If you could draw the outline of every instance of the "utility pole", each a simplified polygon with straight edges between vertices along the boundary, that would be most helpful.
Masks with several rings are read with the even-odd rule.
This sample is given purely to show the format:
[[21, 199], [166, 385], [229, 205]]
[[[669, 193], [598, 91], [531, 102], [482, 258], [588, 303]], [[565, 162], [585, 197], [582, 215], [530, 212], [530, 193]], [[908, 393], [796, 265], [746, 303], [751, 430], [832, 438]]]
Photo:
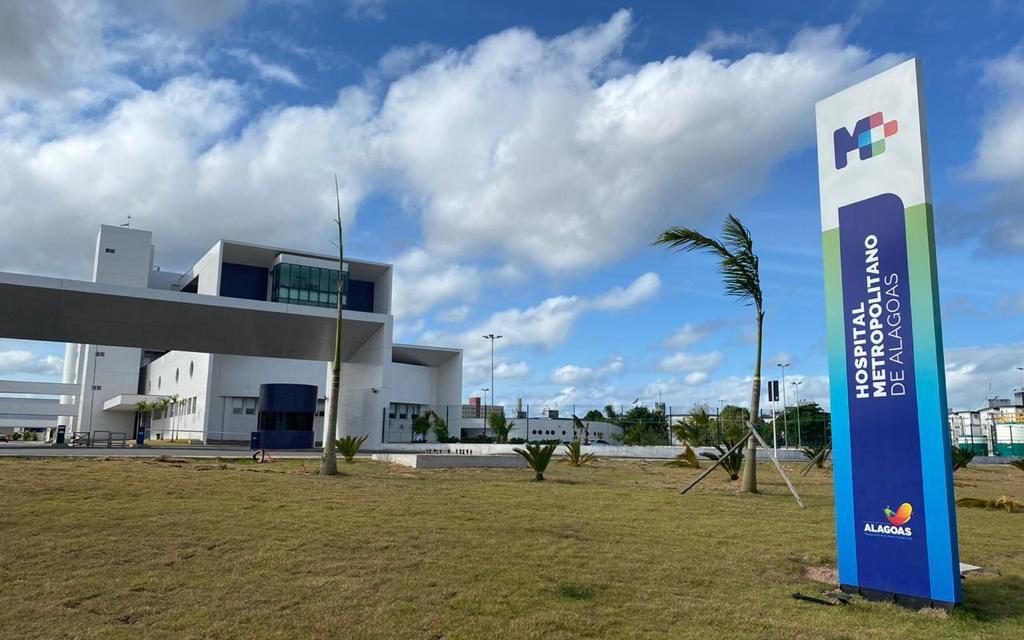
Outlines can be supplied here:
[[786, 368], [790, 366], [791, 363], [779, 363], [776, 365], [782, 369], [782, 396], [783, 408], [784, 430], [786, 446], [790, 447], [790, 442], [788, 438], [788, 420], [786, 396], [786, 387], [785, 372]]
[[483, 421], [483, 434], [485, 438], [486, 436], [488, 415], [487, 398], [487, 392], [491, 390], [488, 388], [481, 388], [483, 395], [484, 405], [482, 413]]
[[800, 422], [800, 402], [799, 387], [804, 381], [799, 380], [792, 383], [796, 390], [796, 414], [797, 418], [798, 440], [798, 448], [802, 448], [802, 438]]
[[[491, 396], [491, 406], [494, 407], [494, 387], [495, 389], [494, 380], [494, 344], [497, 339], [500, 339], [504, 336], [491, 334], [483, 335], [484, 339], [490, 340], [491, 346], [491, 384], [490, 388]], [[485, 428], [485, 436], [486, 434], [486, 426]]]

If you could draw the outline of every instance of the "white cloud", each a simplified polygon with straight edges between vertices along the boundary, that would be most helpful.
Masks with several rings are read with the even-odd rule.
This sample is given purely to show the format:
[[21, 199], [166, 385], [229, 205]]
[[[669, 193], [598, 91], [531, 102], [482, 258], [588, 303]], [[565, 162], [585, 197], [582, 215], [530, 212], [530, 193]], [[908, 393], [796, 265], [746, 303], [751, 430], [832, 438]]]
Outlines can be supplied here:
[[495, 378], [504, 379], [516, 379], [525, 377], [529, 372], [529, 367], [527, 363], [523, 361], [512, 363], [502, 362], [495, 364], [494, 374]]
[[380, 21], [384, 19], [386, 15], [385, 9], [387, 4], [387, 0], [343, 0], [346, 7], [346, 16], [354, 20], [369, 20]]
[[0, 376], [6, 375], [27, 374], [56, 376], [61, 374], [63, 365], [62, 359], [52, 355], [41, 356], [28, 350], [7, 350], [0, 352]]
[[709, 322], [691, 323], [686, 323], [674, 332], [665, 342], [666, 347], [674, 349], [686, 349], [710, 337], [723, 327], [723, 323], [719, 321], [707, 321]]
[[393, 312], [396, 316], [405, 317], [420, 315], [441, 303], [453, 300], [470, 300], [476, 297], [480, 289], [481, 277], [476, 267], [460, 265], [443, 260], [421, 248], [413, 248], [394, 259], [393, 286]]
[[435, 315], [435, 319], [440, 322], [451, 323], [460, 323], [466, 320], [469, 315], [471, 310], [469, 306], [463, 305], [444, 310]]
[[662, 370], [670, 372], [702, 372], [707, 373], [716, 369], [724, 360], [723, 354], [717, 350], [703, 354], [693, 354], [685, 352], [679, 352], [662, 358], [659, 365]]
[[748, 33], [728, 32], [718, 28], [713, 28], [708, 33], [704, 41], [698, 45], [698, 49], [710, 52], [724, 50], [748, 50], [752, 49], [769, 50], [775, 45], [774, 40], [765, 29], [756, 29]]
[[594, 300], [592, 304], [594, 308], [604, 310], [615, 310], [627, 308], [651, 299], [659, 290], [661, 282], [657, 274], [649, 272], [639, 277], [627, 287], [615, 287], [610, 291]]
[[684, 379], [687, 385], [695, 385], [700, 384], [707, 381], [709, 377], [708, 373], [701, 371], [695, 371], [686, 375]]
[[267, 61], [254, 52], [244, 49], [232, 49], [227, 52], [239, 61], [251, 66], [261, 78], [268, 80], [285, 84], [296, 87], [304, 86], [303, 82], [293, 70], [284, 65]]
[[945, 363], [948, 403], [950, 408], [960, 410], [982, 408], [987, 398], [997, 395], [1007, 399], [1014, 389], [1022, 384], [1021, 372], [1015, 368], [1024, 366], [1024, 343], [972, 347], [945, 349]]
[[[58, 96], [59, 109], [90, 108], [87, 119], [50, 126], [43, 107], [6, 108], [0, 97], [0, 218], [0, 268], [81, 276], [91, 257], [80, 239], [92, 236], [99, 222], [117, 222], [130, 212], [138, 226], [155, 231], [163, 267], [185, 267], [218, 236], [304, 247], [319, 228], [329, 236], [334, 172], [342, 178], [344, 216], [348, 225], [367, 192], [392, 189], [423, 225], [423, 250], [446, 264], [484, 254], [522, 274], [525, 268], [571, 273], [606, 264], [645, 244], [668, 222], [686, 223], [752, 192], [781, 156], [812, 143], [812, 102], [834, 89], [893, 62], [844, 43], [839, 28], [803, 31], [784, 51], [723, 62], [702, 51], [632, 67], [620, 56], [632, 27], [631, 13], [620, 10], [605, 23], [546, 39], [524, 29], [509, 29], [461, 50], [450, 50], [392, 81], [380, 95], [370, 86], [342, 87], [334, 104], [250, 111], [249, 87], [207, 75], [171, 79], [154, 89], [143, 89], [120, 71], [130, 55], [104, 36], [115, 19], [103, 4], [85, 2], [79, 15], [53, 14], [57, 5], [44, 4], [41, 14], [15, 12], [30, 39], [0, 49], [0, 90], [8, 96]], [[467, 281], [473, 267], [434, 268], [444, 282], [407, 312], [422, 312], [441, 301], [467, 299], [453, 290]], [[222, 24], [244, 8], [244, 2], [225, 2], [216, 13], [193, 15], [196, 26]], [[651, 294], [653, 274], [619, 296]], [[188, 45], [168, 40], [169, 49], [188, 59]], [[368, 16], [382, 5], [356, 4]], [[38, 238], [42, 246], [14, 239]], [[155, 31], [148, 24], [132, 33]]]
[[583, 367], [571, 364], [565, 365], [554, 370], [551, 375], [551, 380], [557, 384], [568, 385], [574, 385], [582, 383], [591, 383], [603, 380], [612, 375], [621, 373], [624, 368], [624, 359], [620, 356], [615, 356], [603, 366], [597, 368]]

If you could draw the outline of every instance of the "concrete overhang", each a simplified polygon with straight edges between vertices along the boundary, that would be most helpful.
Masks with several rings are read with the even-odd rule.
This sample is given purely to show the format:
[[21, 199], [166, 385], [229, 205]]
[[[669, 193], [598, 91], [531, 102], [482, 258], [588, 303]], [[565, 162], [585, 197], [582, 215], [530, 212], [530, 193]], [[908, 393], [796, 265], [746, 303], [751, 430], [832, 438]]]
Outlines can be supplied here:
[[0, 399], [0, 415], [7, 416], [56, 416], [74, 412], [76, 407], [72, 404], [62, 404], [59, 400], [40, 398], [13, 398], [5, 397]]
[[22, 381], [0, 380], [0, 394], [23, 394], [57, 396], [63, 395], [70, 396], [77, 396], [79, 393], [79, 386], [75, 384], [48, 382]]
[[134, 394], [120, 394], [107, 400], [103, 404], [103, 411], [131, 412], [137, 412], [136, 405], [140, 402], [151, 404], [158, 402], [162, 398], [169, 398], [169, 396]]
[[461, 353], [461, 349], [401, 344], [394, 344], [392, 350], [392, 362], [399, 363], [435, 367], [441, 366], [452, 359], [458, 357]]
[[[32, 340], [132, 347], [163, 351], [180, 350], [207, 353], [328, 361], [332, 359], [335, 333], [335, 311], [330, 309], [89, 282], [0, 272], [0, 337]], [[387, 324], [388, 315], [353, 311], [344, 311], [343, 359], [350, 359], [372, 335]]]

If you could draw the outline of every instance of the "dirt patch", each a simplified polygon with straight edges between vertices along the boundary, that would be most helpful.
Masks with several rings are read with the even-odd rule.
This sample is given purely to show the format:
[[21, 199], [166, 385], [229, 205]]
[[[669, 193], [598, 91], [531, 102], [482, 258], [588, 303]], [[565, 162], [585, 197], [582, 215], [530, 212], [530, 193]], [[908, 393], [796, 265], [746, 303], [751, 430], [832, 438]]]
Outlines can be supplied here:
[[835, 568], [824, 566], [810, 566], [804, 568], [804, 577], [809, 580], [817, 582], [832, 584], [838, 584], [838, 574]]

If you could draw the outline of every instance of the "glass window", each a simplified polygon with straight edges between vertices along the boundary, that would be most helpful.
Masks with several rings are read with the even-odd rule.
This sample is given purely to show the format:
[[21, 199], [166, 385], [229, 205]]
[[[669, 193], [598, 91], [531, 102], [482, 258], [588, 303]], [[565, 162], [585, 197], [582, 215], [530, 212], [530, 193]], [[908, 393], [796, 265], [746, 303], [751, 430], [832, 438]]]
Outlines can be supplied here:
[[255, 398], [246, 398], [245, 401], [245, 415], [255, 415], [256, 411], [256, 407], [257, 401]]
[[243, 398], [232, 398], [232, 413], [235, 415], [241, 415], [243, 412]]

